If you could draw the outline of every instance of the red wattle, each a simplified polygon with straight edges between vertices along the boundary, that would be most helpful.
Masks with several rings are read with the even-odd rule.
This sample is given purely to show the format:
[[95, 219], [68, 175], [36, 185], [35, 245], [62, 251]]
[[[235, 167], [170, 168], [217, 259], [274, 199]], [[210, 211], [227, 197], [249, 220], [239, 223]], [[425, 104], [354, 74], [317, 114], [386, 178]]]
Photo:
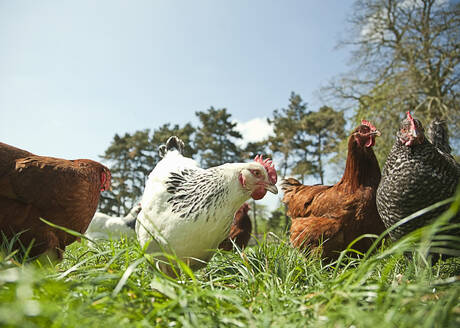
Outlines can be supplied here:
[[267, 191], [266, 190], [262, 185], [261, 187], [260, 187], [256, 189], [252, 192], [251, 196], [254, 200], [258, 200], [262, 199], [265, 195]]
[[105, 186], [107, 179], [105, 172], [102, 172], [101, 177], [101, 186], [100, 191], [104, 191], [106, 190], [106, 186]]
[[370, 137], [367, 141], [365, 145], [367, 147], [371, 147], [375, 145], [375, 139], [372, 137]]
[[246, 185], [244, 176], [240, 173], [238, 179], [242, 187], [245, 188]]

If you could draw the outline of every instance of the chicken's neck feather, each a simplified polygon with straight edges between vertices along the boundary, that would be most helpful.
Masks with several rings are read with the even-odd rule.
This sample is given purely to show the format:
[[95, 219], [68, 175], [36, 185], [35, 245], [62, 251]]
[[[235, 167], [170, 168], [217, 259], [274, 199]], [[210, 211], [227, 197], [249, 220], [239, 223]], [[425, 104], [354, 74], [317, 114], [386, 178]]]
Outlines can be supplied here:
[[365, 187], [369, 186], [373, 187], [377, 187], [380, 181], [381, 175], [379, 165], [371, 146], [367, 148], [358, 145], [352, 138], [350, 138], [348, 148], [347, 160], [344, 174], [339, 184], [353, 191], [357, 190], [360, 186]]
[[[171, 173], [166, 182], [167, 190], [171, 195], [168, 201], [172, 208], [173, 213], [177, 213], [183, 218], [191, 219], [195, 221], [204, 215], [206, 221], [221, 209], [228, 208], [229, 216], [233, 214], [249, 196], [235, 190], [237, 186], [237, 179], [228, 174], [222, 167], [216, 167], [206, 170], [184, 169], [176, 173]], [[219, 220], [225, 218], [215, 218]]]

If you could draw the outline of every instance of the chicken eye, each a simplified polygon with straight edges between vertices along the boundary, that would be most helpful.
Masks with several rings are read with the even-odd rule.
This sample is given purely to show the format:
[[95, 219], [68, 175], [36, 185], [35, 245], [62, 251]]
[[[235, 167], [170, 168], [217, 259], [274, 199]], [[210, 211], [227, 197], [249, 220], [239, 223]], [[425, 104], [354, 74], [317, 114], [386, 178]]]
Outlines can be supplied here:
[[261, 176], [261, 172], [258, 170], [251, 170], [251, 172], [255, 177], [259, 178]]

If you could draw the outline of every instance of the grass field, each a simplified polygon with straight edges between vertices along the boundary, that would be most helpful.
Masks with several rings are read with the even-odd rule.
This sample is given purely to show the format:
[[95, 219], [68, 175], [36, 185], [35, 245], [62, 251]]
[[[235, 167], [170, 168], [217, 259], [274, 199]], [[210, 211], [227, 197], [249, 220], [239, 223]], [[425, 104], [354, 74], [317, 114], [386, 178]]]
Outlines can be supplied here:
[[[101, 243], [97, 249], [89, 247], [87, 241], [73, 244], [67, 248], [64, 261], [55, 266], [42, 261], [26, 264], [19, 264], [9, 257], [2, 256], [0, 263], [0, 327], [234, 327], [460, 327], [460, 260], [450, 259], [430, 266], [421, 255], [426, 249], [426, 240], [432, 240], [431, 229], [426, 228], [399, 242], [376, 247], [376, 251], [359, 259], [343, 255], [339, 260], [332, 263], [323, 262], [311, 254], [304, 255], [289, 246], [286, 238], [270, 235], [245, 251], [229, 253], [218, 252], [206, 268], [192, 274], [185, 266], [179, 280], [170, 279], [152, 267], [152, 258], [144, 253], [135, 240], [108, 241]], [[413, 252], [411, 258], [402, 254], [409, 249]], [[448, 219], [448, 213], [438, 221]], [[457, 196], [456, 210], [460, 203]]]

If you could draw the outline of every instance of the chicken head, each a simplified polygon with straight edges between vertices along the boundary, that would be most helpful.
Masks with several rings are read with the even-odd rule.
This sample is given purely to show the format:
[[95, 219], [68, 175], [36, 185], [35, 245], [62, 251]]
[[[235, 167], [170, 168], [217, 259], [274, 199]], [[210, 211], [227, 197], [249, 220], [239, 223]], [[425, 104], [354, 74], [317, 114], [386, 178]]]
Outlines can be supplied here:
[[250, 192], [252, 198], [256, 200], [262, 199], [265, 195], [267, 191], [277, 194], [278, 190], [276, 186], [277, 178], [276, 171], [272, 162], [268, 159], [263, 160], [262, 156], [257, 155], [253, 163], [248, 163], [241, 171], [239, 175], [239, 181], [242, 187]]
[[408, 110], [406, 114], [406, 118], [401, 123], [400, 128], [397, 134], [398, 139], [403, 145], [407, 146], [411, 146], [421, 144], [424, 142], [425, 137], [424, 133], [424, 129], [421, 123], [418, 119], [414, 119]]
[[372, 123], [366, 120], [362, 120], [361, 125], [356, 128], [353, 132], [352, 134], [358, 146], [363, 147], [363, 146], [367, 148], [371, 147], [375, 145], [375, 136], [380, 136], [381, 134]]

